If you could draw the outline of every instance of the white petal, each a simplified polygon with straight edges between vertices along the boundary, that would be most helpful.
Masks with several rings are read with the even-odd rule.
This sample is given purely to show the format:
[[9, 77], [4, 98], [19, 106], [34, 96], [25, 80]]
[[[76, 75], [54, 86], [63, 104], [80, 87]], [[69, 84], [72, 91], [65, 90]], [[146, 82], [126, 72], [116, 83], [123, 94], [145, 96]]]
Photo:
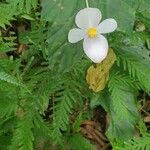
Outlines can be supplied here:
[[68, 39], [70, 43], [75, 43], [81, 40], [85, 37], [85, 31], [80, 29], [75, 28], [71, 30], [70, 30], [68, 35]]
[[100, 23], [100, 25], [98, 27], [99, 33], [105, 34], [103, 33], [109, 33], [115, 31], [117, 28], [117, 24], [116, 20], [109, 18], [111, 19], [107, 19]]
[[87, 8], [80, 10], [77, 14], [75, 20], [77, 26], [82, 29], [86, 29], [90, 27], [97, 27], [100, 22], [102, 14], [101, 16], [101, 14], [100, 10], [96, 8]]
[[105, 37], [101, 35], [99, 37], [93, 38], [85, 38], [84, 41], [83, 45], [84, 51], [89, 58], [95, 63], [99, 63], [103, 61], [106, 57], [108, 52], [108, 43]]

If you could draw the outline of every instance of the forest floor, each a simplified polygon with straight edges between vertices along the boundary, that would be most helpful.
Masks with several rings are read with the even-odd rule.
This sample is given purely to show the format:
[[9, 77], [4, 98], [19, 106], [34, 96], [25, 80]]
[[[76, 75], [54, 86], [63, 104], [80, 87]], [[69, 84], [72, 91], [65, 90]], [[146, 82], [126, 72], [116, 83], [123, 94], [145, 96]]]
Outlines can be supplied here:
[[[105, 135], [105, 132], [109, 124], [109, 117], [108, 115], [102, 107], [97, 107], [96, 109], [95, 107], [94, 114], [95, 114], [93, 120], [88, 120], [82, 123], [82, 127], [81, 132], [85, 138], [86, 137], [88, 139], [97, 146], [97, 150], [110, 150], [112, 149], [111, 144]], [[141, 93], [138, 98], [139, 100], [139, 112], [141, 115], [144, 121], [149, 130], [150, 124], [150, 97], [146, 94], [142, 92]], [[139, 133], [138, 129], [135, 129], [135, 137], [140, 137], [140, 133]]]

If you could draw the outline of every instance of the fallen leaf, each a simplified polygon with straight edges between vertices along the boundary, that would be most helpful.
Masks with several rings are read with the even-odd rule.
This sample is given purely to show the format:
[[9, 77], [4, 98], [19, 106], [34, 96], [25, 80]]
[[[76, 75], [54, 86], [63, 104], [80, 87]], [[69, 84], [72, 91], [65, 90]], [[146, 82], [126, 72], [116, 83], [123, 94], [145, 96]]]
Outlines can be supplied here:
[[146, 123], [150, 123], [150, 116], [146, 116], [145, 118], [144, 116], [144, 122]]
[[99, 147], [103, 148], [101, 147], [105, 146], [108, 141], [104, 134], [103, 132], [102, 134], [102, 130], [100, 124], [97, 122], [89, 120], [85, 121], [81, 124], [81, 134], [87, 138], [91, 140], [96, 142], [99, 146]]
[[93, 90], [94, 92], [98, 92], [103, 90], [105, 87], [107, 83], [109, 75], [109, 72], [111, 68], [116, 60], [116, 56], [114, 52], [113, 53], [113, 49], [109, 49], [109, 52], [105, 60], [102, 62], [98, 64], [96, 64], [96, 66], [93, 65], [89, 67], [89, 70], [88, 68], [87, 73], [86, 80], [89, 85], [89, 88]]

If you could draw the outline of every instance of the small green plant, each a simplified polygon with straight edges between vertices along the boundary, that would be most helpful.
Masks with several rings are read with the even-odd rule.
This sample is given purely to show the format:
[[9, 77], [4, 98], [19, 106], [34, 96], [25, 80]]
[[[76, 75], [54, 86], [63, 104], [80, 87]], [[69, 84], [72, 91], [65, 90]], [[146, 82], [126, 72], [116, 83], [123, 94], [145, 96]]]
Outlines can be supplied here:
[[[85, 8], [85, 0], [44, 0], [40, 1], [34, 0], [2, 0], [0, 3], [0, 81], [0, 149], [21, 150], [31, 150], [35, 149], [44, 150], [48, 149], [69, 150], [92, 150], [96, 149], [96, 144], [81, 132], [82, 124], [85, 120], [95, 120], [93, 111], [98, 107], [102, 107], [108, 115], [108, 125], [105, 132], [108, 139], [114, 150], [128, 150], [141, 149], [150, 150], [150, 134], [142, 119], [140, 112], [139, 97], [141, 91], [148, 94], [150, 93], [150, 19], [150, 0], [89, 0], [89, 5], [100, 9], [103, 13], [104, 18], [113, 17], [118, 23], [118, 27], [117, 31], [107, 36], [108, 41], [116, 56], [116, 60], [111, 69], [107, 70], [105, 78], [105, 89], [99, 92], [95, 92], [89, 88], [86, 79], [87, 71], [92, 63], [83, 53], [82, 46], [80, 42], [74, 45], [68, 42], [68, 32], [73, 27], [75, 14], [81, 9]], [[139, 137], [135, 137], [135, 130], [140, 130]]]

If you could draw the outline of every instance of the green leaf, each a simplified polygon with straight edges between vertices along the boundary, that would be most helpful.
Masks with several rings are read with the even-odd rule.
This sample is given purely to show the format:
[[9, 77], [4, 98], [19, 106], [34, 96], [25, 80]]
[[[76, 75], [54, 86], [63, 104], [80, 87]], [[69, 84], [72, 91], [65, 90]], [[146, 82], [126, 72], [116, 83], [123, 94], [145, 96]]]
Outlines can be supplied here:
[[16, 78], [4, 72], [0, 72], [0, 80], [5, 81], [11, 84], [18, 86], [22, 85], [21, 84]]
[[[81, 45], [79, 44], [69, 44], [68, 41], [68, 33], [69, 31], [75, 23], [74, 17], [81, 8], [82, 10], [85, 6], [85, 2], [81, 0], [80, 4], [77, 0], [72, 1], [68, 0], [64, 1], [59, 0], [57, 1], [43, 0], [42, 3], [42, 8], [41, 19], [49, 22], [49, 28], [47, 41], [49, 46], [48, 47], [48, 56], [49, 64], [52, 66], [57, 66], [58, 64], [58, 69], [60, 69], [60, 72], [65, 71], [63, 72], [68, 71], [73, 64], [81, 59], [83, 55], [83, 49]], [[104, 18], [107, 17], [113, 17], [118, 20], [117, 21], [119, 24], [119, 29], [122, 30], [129, 30], [133, 29], [133, 26], [135, 18], [135, 8], [132, 8], [125, 0], [123, 1], [116, 0], [112, 2], [110, 0], [98, 2], [100, 1], [96, 0], [94, 1], [90, 1], [90, 6], [92, 7], [96, 7], [100, 8], [104, 14]], [[118, 8], [120, 13], [119, 15], [118, 10]]]
[[29, 15], [25, 14], [20, 17], [27, 19], [28, 20], [34, 21], [33, 20], [35, 19], [33, 18]]
[[125, 31], [132, 31], [134, 25], [136, 9], [136, 5], [134, 0], [112, 0], [114, 1], [110, 0], [101, 0], [99, 3], [98, 8], [100, 8], [100, 10], [101, 10], [105, 20], [105, 18], [112, 18], [116, 19], [116, 20], [118, 24], [118, 30]]
[[0, 19], [1, 17], [0, 22], [0, 27], [4, 28], [5, 30], [5, 25], [10, 25], [10, 21], [15, 19], [14, 18], [13, 16], [15, 12], [14, 8], [7, 4], [1, 4], [0, 2], [0, 13], [1, 11], [0, 15]]
[[110, 114], [111, 122], [107, 132], [107, 134], [111, 140], [115, 139], [121, 141], [131, 139], [134, 133], [134, 127], [137, 121], [139, 116], [137, 108], [136, 102], [135, 102], [137, 94], [136, 89], [136, 84], [133, 83], [135, 82], [131, 80], [129, 76], [126, 76], [122, 74], [116, 72], [116, 70], [114, 70], [111, 75], [108, 87], [111, 94], [110, 109]]
[[41, 15], [42, 19], [50, 22], [54, 22], [56, 24], [65, 24], [69, 19], [69, 22], [71, 18], [77, 11], [78, 5], [82, 5], [83, 2], [78, 3], [78, 0], [71, 1], [69, 0], [62, 1], [60, 0], [55, 1], [47, 0], [43, 0], [41, 6], [42, 4], [42, 11]]
[[30, 116], [24, 116], [24, 117], [17, 120], [17, 126], [12, 140], [12, 144], [10, 145], [9, 150], [17, 150], [15, 149], [22, 150], [33, 150], [33, 143], [34, 137], [32, 131], [33, 125], [32, 120]]
[[80, 126], [82, 122], [83, 118], [82, 116], [82, 112], [80, 113], [79, 114], [76, 119], [72, 126], [73, 128], [74, 133], [79, 132], [81, 128]]
[[134, 138], [131, 140], [127, 142], [124, 142], [124, 146], [122, 146], [120, 147], [119, 145], [115, 147], [114, 146], [114, 150], [122, 150], [123, 147], [125, 150], [138, 150], [136, 149], [141, 150], [149, 150], [150, 148], [150, 134], [148, 133], [146, 133], [143, 137], [139, 138]]
[[[7, 91], [1, 91], [0, 89], [1, 95], [0, 102], [1, 100], [0, 105], [1, 109], [0, 110], [0, 117], [6, 117], [10, 116], [16, 112], [17, 108], [17, 106], [18, 106], [16, 101], [16, 97], [15, 97], [9, 93], [8, 94], [7, 92], [8, 96], [5, 96], [4, 93], [5, 92]], [[12, 96], [11, 98], [9, 97]]]
[[141, 85], [141, 89], [142, 88], [148, 92], [150, 92], [150, 82], [149, 78], [150, 70], [149, 53], [146, 49], [142, 49], [142, 51], [140, 51], [137, 49], [133, 47], [122, 47], [122, 49], [120, 50], [118, 50], [118, 64], [119, 66], [123, 66], [124, 70], [128, 71], [130, 76], [132, 76], [134, 79], [139, 81]]
[[80, 150], [78, 149], [87, 150], [95, 150], [97, 149], [93, 146], [95, 145], [93, 145], [85, 138], [78, 134], [77, 134], [73, 136], [69, 139], [69, 143], [70, 143], [73, 150]]
[[[135, 19], [135, 14], [137, 6], [137, 2], [136, 2], [133, 0], [121, 0], [123, 1], [117, 0], [102, 0], [100, 1], [96, 0], [94, 1], [89, 1], [90, 7], [96, 7], [100, 9], [101, 10], [104, 17], [104, 19], [108, 17], [110, 18], [114, 18], [117, 20], [119, 28], [119, 30], [123, 30], [124, 31], [126, 30], [131, 31], [133, 28], [134, 23]], [[84, 8], [86, 7], [85, 2], [86, 1], [80, 1], [80, 3], [79, 4], [77, 0], [72, 1], [68, 0], [63, 1], [59, 0], [57, 1], [43, 0], [42, 3], [43, 10], [42, 11], [42, 19], [44, 19], [51, 22], [56, 22], [54, 23], [59, 24], [64, 23], [69, 20], [71, 16], [75, 16], [79, 10]]]
[[29, 14], [30, 13], [32, 9], [36, 9], [38, 2], [37, 0], [7, 0], [8, 4], [9, 3], [14, 9], [15, 7], [16, 13], [25, 13]]
[[52, 138], [53, 138], [55, 142], [59, 143], [61, 141], [61, 137], [62, 135], [61, 130], [64, 131], [66, 131], [69, 124], [69, 115], [70, 115], [75, 104], [76, 102], [77, 104], [77, 98], [75, 98], [73, 94], [69, 89], [65, 89], [65, 90], [60, 96], [60, 98], [56, 98], [61, 102], [57, 102], [59, 103], [52, 109], [54, 109], [53, 116], [53, 127]]

